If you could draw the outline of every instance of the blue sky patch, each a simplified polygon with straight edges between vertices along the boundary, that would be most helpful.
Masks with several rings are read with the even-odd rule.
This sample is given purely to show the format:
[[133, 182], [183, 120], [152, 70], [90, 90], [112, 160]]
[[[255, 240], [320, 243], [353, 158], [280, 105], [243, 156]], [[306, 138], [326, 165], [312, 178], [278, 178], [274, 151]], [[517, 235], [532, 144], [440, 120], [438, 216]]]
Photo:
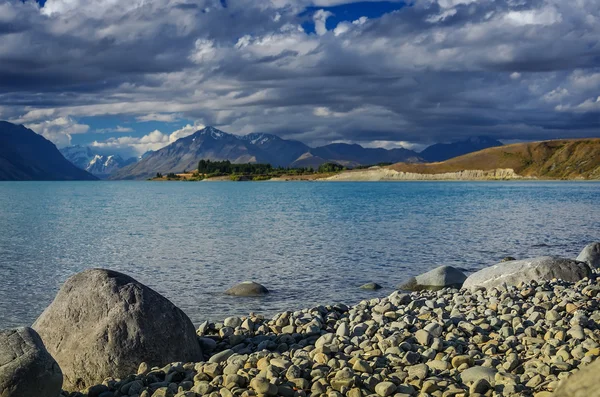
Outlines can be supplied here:
[[333, 15], [327, 19], [326, 26], [328, 30], [335, 28], [340, 22], [347, 21], [354, 21], [365, 15], [370, 19], [375, 19], [404, 7], [406, 3], [395, 1], [384, 1], [380, 2], [360, 2], [329, 7], [309, 7], [299, 16], [307, 20], [301, 24], [307, 33], [315, 33], [315, 26], [312, 17], [315, 12], [321, 9], [332, 13]]

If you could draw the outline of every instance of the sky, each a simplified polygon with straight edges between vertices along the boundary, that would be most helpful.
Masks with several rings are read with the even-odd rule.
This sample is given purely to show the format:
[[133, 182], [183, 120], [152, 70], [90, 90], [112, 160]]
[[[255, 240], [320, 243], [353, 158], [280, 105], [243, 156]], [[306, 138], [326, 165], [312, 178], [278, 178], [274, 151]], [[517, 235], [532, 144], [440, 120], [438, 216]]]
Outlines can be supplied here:
[[76, 144], [94, 146], [98, 151], [137, 155], [160, 148], [207, 125], [238, 135], [263, 131], [316, 146], [334, 142], [350, 142], [372, 147], [420, 147], [435, 142], [446, 142], [481, 135], [512, 142], [562, 138], [600, 136], [600, 0], [415, 0], [411, 2], [334, 0], [69, 0], [0, 0], [0, 119], [26, 125], [61, 147]]

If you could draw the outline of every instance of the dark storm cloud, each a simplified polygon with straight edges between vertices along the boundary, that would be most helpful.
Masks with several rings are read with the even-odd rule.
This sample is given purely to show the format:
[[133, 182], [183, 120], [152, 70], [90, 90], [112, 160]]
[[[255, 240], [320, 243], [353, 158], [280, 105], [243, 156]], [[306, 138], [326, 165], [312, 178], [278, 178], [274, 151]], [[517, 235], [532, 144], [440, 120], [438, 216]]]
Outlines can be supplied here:
[[[56, 125], [72, 124], [80, 117], [115, 115], [139, 117], [150, 114], [172, 114], [237, 133], [265, 131], [319, 145], [334, 140], [363, 142], [376, 141], [432, 142], [485, 134], [502, 139], [537, 139], [600, 135], [600, 12], [595, 0], [568, 2], [556, 0], [479, 0], [422, 0], [373, 20], [340, 21], [334, 29], [308, 35], [301, 27], [306, 7], [338, 5], [344, 1], [289, 1], [255, 2], [248, 0], [195, 2], [171, 0], [119, 2], [115, 1], [49, 0], [43, 9], [31, 2], [0, 0], [0, 117], [37, 125], [63, 118]], [[314, 20], [325, 21], [330, 14], [317, 11]]]

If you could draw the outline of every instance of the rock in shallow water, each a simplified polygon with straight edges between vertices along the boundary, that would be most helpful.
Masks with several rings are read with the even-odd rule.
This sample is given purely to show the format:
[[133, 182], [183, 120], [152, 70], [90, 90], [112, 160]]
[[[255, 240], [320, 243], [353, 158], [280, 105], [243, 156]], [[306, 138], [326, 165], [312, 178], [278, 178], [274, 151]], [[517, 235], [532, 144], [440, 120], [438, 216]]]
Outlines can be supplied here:
[[255, 282], [250, 281], [246, 281], [232, 287], [225, 292], [226, 294], [236, 296], [261, 296], [269, 293], [268, 289], [262, 285]]
[[469, 276], [463, 284], [463, 288], [474, 288], [481, 287], [489, 289], [489, 288], [509, 286], [517, 286], [521, 283], [527, 283], [533, 281], [546, 281], [554, 279], [554, 278], [572, 282], [576, 282], [586, 277], [591, 277], [591, 270], [587, 264], [569, 259], [545, 256], [529, 259], [505, 262], [483, 269]]
[[24, 397], [28, 396], [43, 397], [57, 397], [60, 393], [63, 380], [63, 376], [61, 370], [56, 362], [46, 349], [38, 334], [32, 328], [19, 328], [0, 331], [0, 397]]
[[441, 289], [447, 287], [460, 288], [463, 284], [467, 277], [462, 271], [450, 266], [441, 266], [426, 273], [413, 277], [403, 284], [399, 286], [399, 289], [413, 291], [417, 291], [426, 289], [435, 290]]
[[187, 316], [163, 296], [128, 276], [117, 272], [101, 269], [89, 269], [70, 278], [65, 282], [52, 303], [34, 323], [33, 328], [39, 333], [47, 348], [59, 364], [64, 374], [64, 390], [80, 390], [101, 382], [109, 376], [123, 377], [136, 372], [140, 363], [145, 362], [151, 366], [162, 365], [176, 361], [196, 361], [203, 357], [193, 325]]
[[370, 282], [359, 287], [360, 289], [371, 290], [378, 290], [383, 288], [382, 286], [376, 283], [372, 282]]

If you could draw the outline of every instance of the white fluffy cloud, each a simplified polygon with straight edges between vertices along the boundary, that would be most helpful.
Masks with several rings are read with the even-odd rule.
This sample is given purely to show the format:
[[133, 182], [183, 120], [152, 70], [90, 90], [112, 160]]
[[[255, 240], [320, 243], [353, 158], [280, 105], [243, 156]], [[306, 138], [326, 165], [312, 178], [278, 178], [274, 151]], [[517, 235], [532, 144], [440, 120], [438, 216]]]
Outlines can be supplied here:
[[315, 30], [317, 34], [321, 36], [327, 33], [326, 22], [329, 17], [333, 16], [334, 15], [330, 12], [322, 9], [314, 13], [313, 19], [315, 26]]
[[202, 123], [197, 122], [192, 125], [189, 124], [169, 134], [165, 134], [158, 130], [154, 130], [148, 134], [141, 137], [134, 137], [130, 136], [111, 138], [105, 141], [96, 141], [92, 142], [91, 146], [103, 149], [111, 149], [120, 151], [131, 152], [138, 156], [152, 150], [153, 151], [160, 149], [181, 138], [188, 136], [205, 127]]
[[60, 117], [58, 118], [44, 121], [37, 123], [26, 124], [25, 126], [48, 139], [54, 143], [59, 147], [62, 147], [70, 145], [72, 136], [76, 134], [83, 134], [89, 131], [90, 126], [83, 124], [79, 124], [70, 117]]

